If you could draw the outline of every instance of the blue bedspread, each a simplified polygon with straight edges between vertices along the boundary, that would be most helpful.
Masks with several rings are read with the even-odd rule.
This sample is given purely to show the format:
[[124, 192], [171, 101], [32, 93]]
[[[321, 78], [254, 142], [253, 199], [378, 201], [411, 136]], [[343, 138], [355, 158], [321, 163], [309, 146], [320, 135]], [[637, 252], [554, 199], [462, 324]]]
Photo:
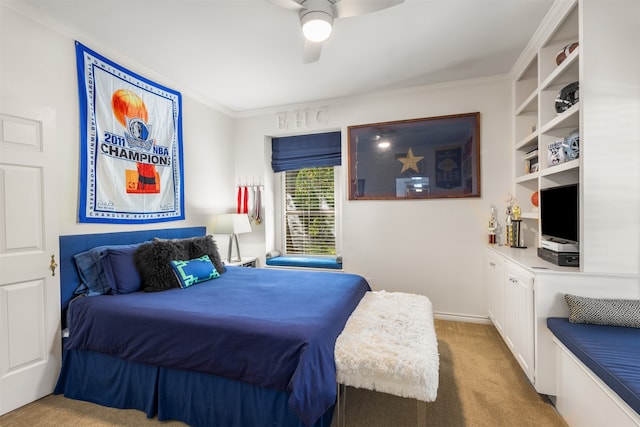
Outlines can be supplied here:
[[349, 274], [230, 267], [220, 278], [186, 288], [154, 293], [139, 292], [122, 295], [108, 295], [80, 298], [70, 304], [68, 318], [70, 335], [65, 344], [65, 349], [79, 349], [109, 354], [123, 359], [161, 366], [204, 372], [290, 393], [289, 405], [307, 425], [313, 424], [335, 401], [336, 387], [334, 352], [335, 342], [351, 313], [370, 286], [362, 277]]

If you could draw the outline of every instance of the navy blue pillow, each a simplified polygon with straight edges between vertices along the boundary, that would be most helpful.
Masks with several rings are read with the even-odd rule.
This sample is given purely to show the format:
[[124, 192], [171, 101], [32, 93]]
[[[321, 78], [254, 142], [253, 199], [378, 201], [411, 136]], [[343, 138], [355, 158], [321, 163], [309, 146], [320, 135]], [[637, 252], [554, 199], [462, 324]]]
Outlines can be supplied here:
[[73, 256], [78, 271], [78, 275], [80, 279], [80, 284], [73, 293], [77, 294], [100, 295], [105, 294], [111, 291], [110, 283], [106, 277], [103, 265], [103, 260], [107, 255], [107, 250], [110, 246], [99, 246]]
[[134, 262], [133, 257], [135, 252], [141, 244], [135, 244], [112, 246], [107, 248], [107, 256], [103, 258], [103, 265], [108, 282], [114, 294], [125, 294], [135, 292], [141, 290], [141, 279]]

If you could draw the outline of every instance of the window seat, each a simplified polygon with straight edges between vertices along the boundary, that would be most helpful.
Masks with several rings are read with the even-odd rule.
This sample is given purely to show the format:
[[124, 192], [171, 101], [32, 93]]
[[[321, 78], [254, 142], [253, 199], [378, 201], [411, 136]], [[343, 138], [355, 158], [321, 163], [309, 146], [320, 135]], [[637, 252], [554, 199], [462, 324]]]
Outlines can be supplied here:
[[557, 408], [570, 425], [600, 425], [635, 426], [640, 425], [640, 356], [640, 328], [571, 323], [565, 318], [547, 318], [547, 325], [554, 336], [554, 340], [557, 346]]
[[288, 256], [277, 256], [266, 259], [266, 266], [277, 267], [305, 268], [320, 269], [325, 269], [342, 270], [342, 263], [340, 258], [336, 257], [297, 256]]

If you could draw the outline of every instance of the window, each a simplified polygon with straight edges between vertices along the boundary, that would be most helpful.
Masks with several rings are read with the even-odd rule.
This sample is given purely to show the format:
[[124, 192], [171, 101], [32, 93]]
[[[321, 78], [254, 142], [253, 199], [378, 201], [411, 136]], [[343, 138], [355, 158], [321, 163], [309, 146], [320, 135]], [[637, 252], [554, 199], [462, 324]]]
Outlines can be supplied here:
[[342, 198], [336, 195], [339, 190], [341, 157], [341, 132], [329, 132], [317, 134], [272, 138], [272, 170], [281, 175], [282, 184], [276, 192], [278, 198], [282, 221], [275, 237], [276, 245], [284, 254], [291, 255], [334, 256], [338, 253], [340, 225], [339, 220], [339, 202]]
[[282, 224], [284, 248], [284, 252], [289, 255], [336, 255], [336, 198], [336, 167], [331, 166], [327, 167], [312, 167], [295, 170], [290, 170], [282, 173], [282, 184], [283, 204], [282, 208], [284, 224]]

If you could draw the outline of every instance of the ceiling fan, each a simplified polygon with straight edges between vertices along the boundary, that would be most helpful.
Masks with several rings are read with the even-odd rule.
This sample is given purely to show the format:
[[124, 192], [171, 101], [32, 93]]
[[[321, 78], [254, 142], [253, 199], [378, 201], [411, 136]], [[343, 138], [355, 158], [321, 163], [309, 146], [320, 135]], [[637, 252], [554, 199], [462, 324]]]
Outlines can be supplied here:
[[404, 0], [267, 0], [280, 7], [298, 12], [302, 30], [305, 40], [303, 59], [305, 63], [315, 62], [319, 59], [323, 42], [328, 39], [331, 34], [334, 19], [362, 15], [389, 8], [404, 2]]

